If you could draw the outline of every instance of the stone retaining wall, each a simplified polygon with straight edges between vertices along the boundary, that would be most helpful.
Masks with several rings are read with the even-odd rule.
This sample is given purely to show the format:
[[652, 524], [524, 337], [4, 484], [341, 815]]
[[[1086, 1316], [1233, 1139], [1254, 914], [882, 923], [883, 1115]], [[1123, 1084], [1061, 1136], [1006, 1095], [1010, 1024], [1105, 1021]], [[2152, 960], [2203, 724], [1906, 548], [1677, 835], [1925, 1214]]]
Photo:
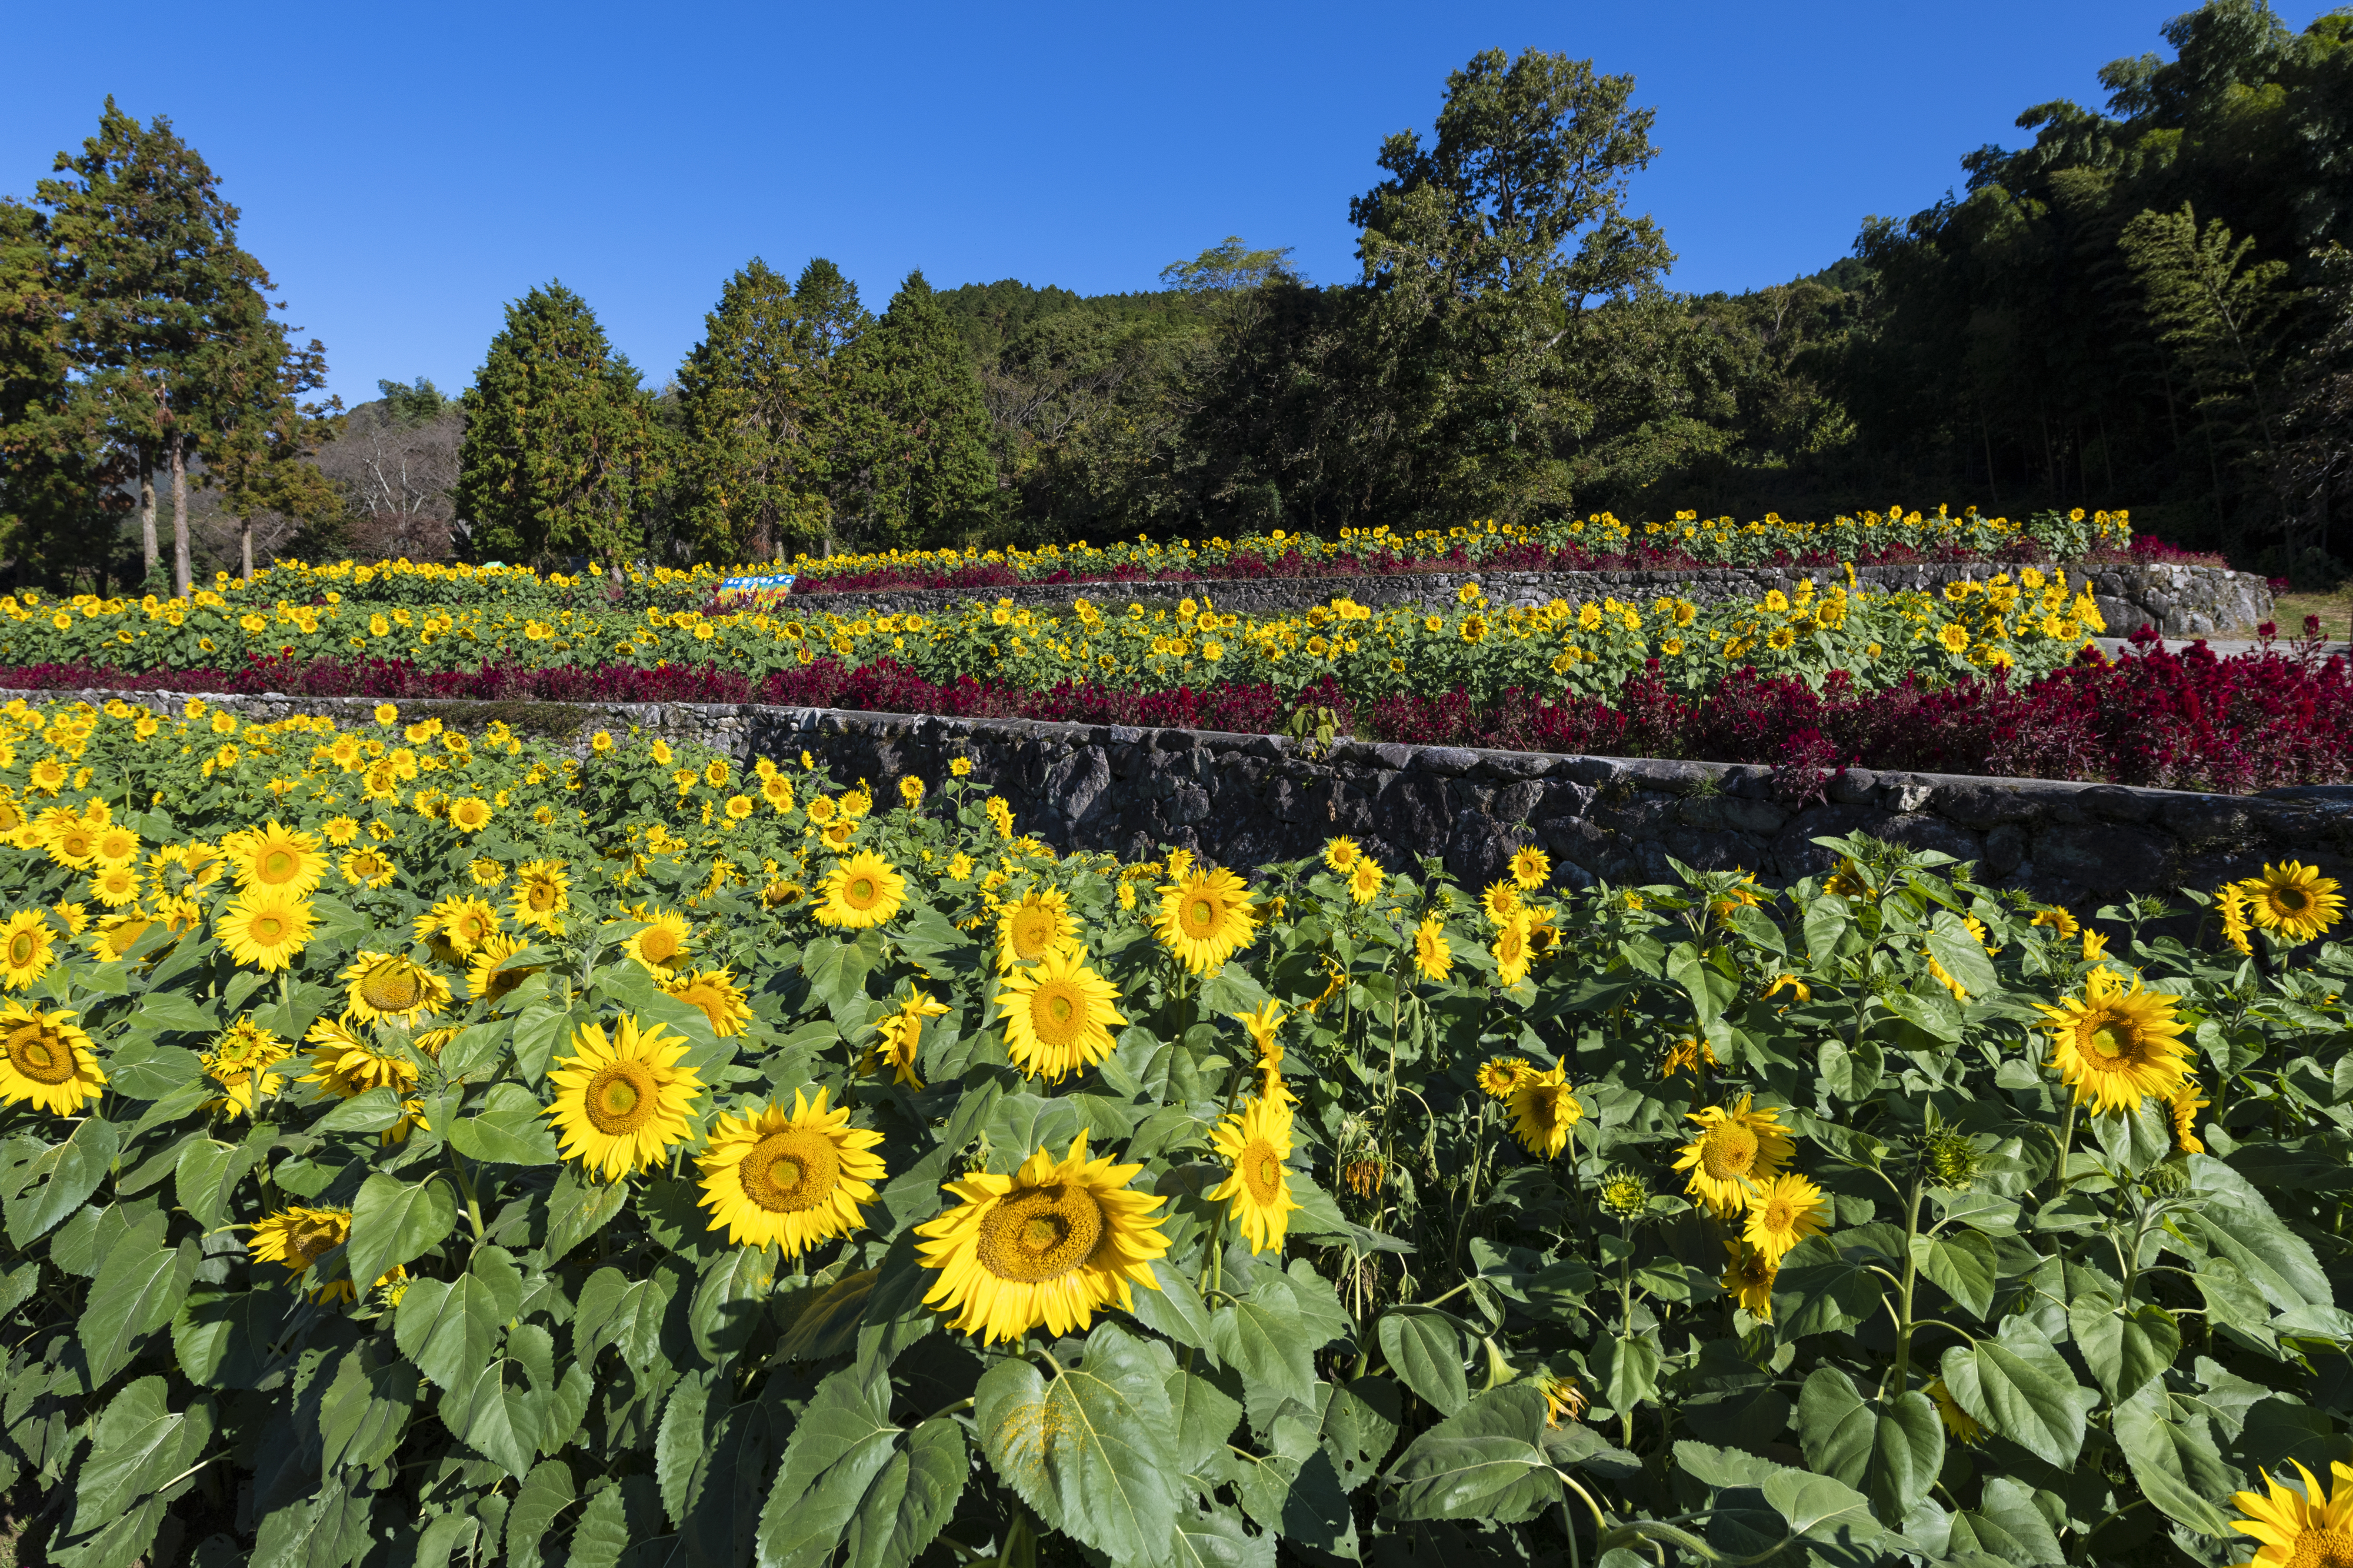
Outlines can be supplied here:
[[[493, 719], [581, 747], [596, 728], [705, 742], [737, 758], [818, 756], [841, 779], [868, 779], [880, 790], [910, 773], [938, 788], [954, 756], [973, 759], [973, 783], [1006, 796], [1022, 827], [1056, 845], [1142, 856], [1170, 843], [1240, 868], [1312, 854], [1332, 835], [1350, 834], [1392, 868], [1431, 854], [1473, 886], [1493, 879], [1516, 845], [1540, 845], [1569, 884], [1669, 880], [1668, 857], [1704, 869], [1743, 868], [1777, 885], [1825, 868], [1830, 857], [1811, 840], [1859, 829], [1978, 863], [1980, 879], [2089, 911], [2132, 893], [2211, 887], [2290, 857], [2353, 880], [2353, 786], [2305, 787], [2247, 797], [2058, 782], [1852, 771], [1823, 782], [1814, 799], [1791, 799], [1766, 767], [1344, 742], [1321, 754], [1279, 737], [741, 705], [648, 704], [581, 705], [406, 701], [401, 715], [474, 730]], [[322, 713], [353, 724], [368, 723], [375, 700], [264, 696], [205, 699], [253, 720]], [[177, 712], [178, 694], [1, 691], [32, 700], [125, 700]]]
[[[1106, 605], [1166, 605], [1187, 596], [1209, 598], [1223, 611], [1260, 616], [1293, 613], [1344, 595], [1371, 607], [1451, 608], [1461, 584], [1475, 581], [1497, 605], [1536, 605], [1557, 597], [1571, 603], [1612, 595], [1641, 602], [1672, 592], [1704, 602], [1759, 597], [1775, 587], [1788, 593], [1809, 576], [1823, 587], [1843, 576], [1840, 568], [1759, 567], [1553, 573], [1481, 573], [1044, 584], [953, 591], [901, 589], [795, 595], [793, 607], [841, 614], [944, 614], [976, 601], [1063, 608], [1081, 595]], [[2265, 577], [2215, 567], [2136, 563], [2068, 568], [2071, 584], [2086, 575], [2111, 636], [2126, 637], [2145, 623], [2165, 637], [2193, 637], [2259, 624], [2273, 615], [2273, 597]], [[2020, 565], [1977, 563], [1863, 566], [1856, 569], [1858, 584], [1874, 590], [1936, 589], [1959, 579], [1982, 581]]]

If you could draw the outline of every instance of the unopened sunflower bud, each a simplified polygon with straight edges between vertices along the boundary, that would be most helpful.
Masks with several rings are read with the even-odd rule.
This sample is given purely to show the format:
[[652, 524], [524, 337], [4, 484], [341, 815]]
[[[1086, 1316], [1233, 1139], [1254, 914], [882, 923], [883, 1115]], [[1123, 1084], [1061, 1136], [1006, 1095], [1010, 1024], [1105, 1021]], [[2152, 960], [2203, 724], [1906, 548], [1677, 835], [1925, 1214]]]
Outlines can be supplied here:
[[1981, 1153], [1965, 1135], [1947, 1128], [1938, 1128], [1928, 1132], [1923, 1141], [1923, 1163], [1931, 1180], [1940, 1186], [1966, 1191], [1974, 1185], [1981, 1172], [1983, 1161]]
[[1620, 1166], [1605, 1176], [1600, 1188], [1600, 1203], [1605, 1211], [1622, 1220], [1634, 1218], [1645, 1211], [1651, 1195], [1649, 1184], [1641, 1176]]

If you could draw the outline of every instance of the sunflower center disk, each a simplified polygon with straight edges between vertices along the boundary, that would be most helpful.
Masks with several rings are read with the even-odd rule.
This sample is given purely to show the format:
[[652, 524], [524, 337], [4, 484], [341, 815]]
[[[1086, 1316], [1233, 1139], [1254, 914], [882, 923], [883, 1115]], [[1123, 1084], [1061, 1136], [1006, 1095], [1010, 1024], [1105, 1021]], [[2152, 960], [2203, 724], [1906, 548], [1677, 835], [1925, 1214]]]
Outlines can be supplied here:
[[21, 931], [11, 940], [8, 949], [8, 960], [12, 966], [23, 967], [30, 965], [37, 950], [37, 941], [31, 933]]
[[2134, 1043], [2129, 1026], [2118, 1021], [2104, 1022], [2092, 1030], [2089, 1037], [2089, 1043], [2096, 1065], [2107, 1066], [2129, 1056]]
[[1196, 898], [1186, 906], [1184, 922], [1190, 933], [1197, 937], [1207, 937], [1214, 931], [1218, 923], [1219, 909], [1214, 901], [1205, 898]]
[[545, 912], [553, 908], [555, 900], [555, 894], [552, 888], [543, 884], [532, 886], [527, 896], [529, 906], [536, 912]]
[[817, 1206], [830, 1199], [839, 1182], [839, 1157], [831, 1142], [821, 1134], [800, 1130], [787, 1130], [765, 1137], [741, 1163], [742, 1184], [746, 1195], [757, 1205], [771, 1213], [802, 1212]]
[[674, 938], [666, 930], [658, 927], [646, 932], [640, 943], [640, 951], [650, 962], [662, 963], [676, 955], [679, 950]]
[[845, 900], [854, 907], [862, 910], [877, 902], [877, 885], [871, 878], [860, 877], [849, 879], [845, 888]]
[[1068, 982], [1055, 981], [1040, 984], [1033, 995], [1032, 1024], [1041, 1042], [1060, 1048], [1076, 1043], [1082, 1034], [1084, 1018], [1084, 1000]]
[[1703, 1142], [1701, 1163], [1708, 1176], [1720, 1180], [1746, 1176], [1754, 1166], [1758, 1147], [1756, 1136], [1748, 1128], [1727, 1121], [1710, 1131]]
[[1082, 1186], [1050, 1186], [1018, 1192], [997, 1204], [983, 1220], [976, 1255], [983, 1266], [1002, 1280], [1036, 1284], [1052, 1280], [1084, 1264], [1092, 1254], [1105, 1231], [1103, 1212], [1091, 1192]]
[[1282, 1185], [1282, 1167], [1271, 1146], [1261, 1140], [1251, 1144], [1245, 1152], [1241, 1163], [1251, 1195], [1261, 1204], [1271, 1204], [1280, 1196]]
[[257, 869], [257, 880], [271, 884], [278, 884], [290, 879], [296, 872], [296, 864], [292, 857], [283, 850], [273, 850], [263, 857]]
[[69, 1047], [46, 1035], [37, 1027], [21, 1028], [9, 1037], [6, 1048], [12, 1062], [20, 1074], [39, 1083], [49, 1084], [62, 1083], [73, 1076], [76, 1065]]
[[618, 1061], [601, 1068], [588, 1084], [584, 1099], [587, 1117], [599, 1131], [610, 1136], [622, 1136], [638, 1131], [652, 1120], [658, 1107], [658, 1087], [649, 1070], [637, 1062]]
[[423, 988], [418, 977], [404, 969], [386, 966], [371, 972], [364, 978], [361, 987], [362, 997], [373, 1008], [380, 1012], [399, 1013], [413, 1010], [422, 999]]

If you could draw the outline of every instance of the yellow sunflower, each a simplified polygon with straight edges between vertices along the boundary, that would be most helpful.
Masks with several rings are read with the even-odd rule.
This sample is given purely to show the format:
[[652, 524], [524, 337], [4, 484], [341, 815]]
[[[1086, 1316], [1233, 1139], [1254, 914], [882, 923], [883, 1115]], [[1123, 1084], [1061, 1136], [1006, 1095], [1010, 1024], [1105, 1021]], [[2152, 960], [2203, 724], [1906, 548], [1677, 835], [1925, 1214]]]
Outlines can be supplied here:
[[101, 866], [92, 874], [90, 895], [110, 909], [121, 909], [137, 902], [142, 890], [137, 869], [130, 865]]
[[1760, 1191], [1748, 1206], [1743, 1235], [1746, 1244], [1777, 1269], [1782, 1258], [1803, 1238], [1823, 1232], [1822, 1215], [1829, 1207], [1829, 1200], [1817, 1184], [1799, 1174], [1783, 1173], [1762, 1183]]
[[703, 1086], [694, 1071], [681, 1065], [690, 1043], [658, 1026], [641, 1027], [634, 1016], [623, 1016], [610, 1037], [597, 1025], [582, 1026], [574, 1033], [574, 1055], [559, 1059], [549, 1076], [558, 1093], [544, 1113], [556, 1122], [563, 1152], [610, 1180], [655, 1164], [671, 1146], [687, 1142], [693, 1132], [689, 1114]]
[[329, 864], [316, 835], [287, 829], [273, 819], [261, 828], [243, 830], [225, 837], [222, 847], [242, 887], [251, 889], [269, 889], [293, 900], [315, 890]]
[[1492, 1098], [1498, 1100], [1508, 1100], [1514, 1090], [1525, 1079], [1535, 1076], [1537, 1070], [1529, 1063], [1519, 1058], [1498, 1057], [1491, 1058], [1478, 1068], [1475, 1077], [1478, 1086]]
[[1240, 1113], [1226, 1117], [1211, 1134], [1216, 1149], [1232, 1166], [1227, 1180], [1203, 1195], [1208, 1202], [1225, 1201], [1254, 1253], [1282, 1248], [1289, 1213], [1300, 1206], [1292, 1196], [1285, 1163], [1292, 1152], [1292, 1114], [1282, 1103], [1262, 1098], [1250, 1102]]
[[2216, 896], [2216, 904], [2221, 923], [2221, 936], [2226, 944], [2243, 956], [2253, 956], [2247, 914], [2248, 897], [2243, 884], [2231, 883], [2219, 889]]
[[100, 867], [122, 866], [130, 864], [141, 852], [142, 843], [138, 834], [126, 826], [112, 825], [99, 830], [93, 842], [93, 853]]
[[1133, 1307], [1132, 1285], [1159, 1289], [1151, 1266], [1169, 1247], [1154, 1211], [1165, 1201], [1128, 1186], [1143, 1166], [1088, 1158], [1087, 1133], [1081, 1132], [1059, 1163], [1041, 1146], [1011, 1176], [975, 1173], [944, 1187], [959, 1205], [916, 1227], [919, 1262], [939, 1273], [924, 1301], [949, 1315], [951, 1327], [994, 1341], [1016, 1340], [1041, 1325], [1057, 1337], [1087, 1330], [1096, 1310]]
[[2035, 1004], [2056, 1047], [2051, 1063], [2073, 1089], [2076, 1103], [2091, 1103], [2098, 1112], [2131, 1109], [2151, 1095], [2169, 1101], [2182, 1084], [2188, 1055], [2180, 1036], [2188, 1026], [2179, 1017], [2175, 997], [2144, 989], [2137, 976], [2128, 990], [2112, 969], [2099, 968], [2088, 974], [2083, 998], [2063, 997], [2057, 1006]]
[[287, 969], [295, 954], [309, 942], [315, 928], [311, 904], [279, 892], [257, 889], [235, 898], [216, 922], [216, 932], [238, 964], [255, 964], [268, 972]]
[[2332, 927], [2342, 915], [2344, 901], [2335, 879], [2323, 877], [2315, 868], [2293, 861], [2279, 865], [2266, 865], [2261, 877], [2246, 879], [2241, 885], [2246, 891], [2248, 912], [2255, 924], [2296, 945], [2313, 940]]
[[1741, 1308], [1761, 1321], [1772, 1321], [1772, 1291], [1778, 1264], [1746, 1244], [1729, 1240], [1724, 1242], [1730, 1259], [1721, 1277], [1721, 1287]]
[[1218, 868], [1194, 871], [1161, 887], [1161, 905], [1154, 928], [1158, 937], [1190, 972], [1203, 975], [1218, 972], [1232, 953], [1252, 942], [1258, 915], [1249, 898], [1247, 884], [1229, 870]]
[[378, 890], [389, 884], [397, 871], [396, 864], [388, 854], [375, 847], [364, 847], [345, 852], [339, 864], [340, 872], [348, 885]]
[[1512, 1090], [1508, 1105], [1514, 1121], [1514, 1131], [1528, 1152], [1545, 1159], [1556, 1157], [1566, 1144], [1572, 1129], [1583, 1117], [1583, 1110], [1573, 1090], [1567, 1086], [1565, 1062], [1545, 1071], [1525, 1070]]
[[337, 978], [348, 984], [348, 1008], [362, 1022], [387, 1019], [409, 1025], [449, 1006], [452, 995], [446, 981], [406, 957], [363, 950]]
[[1521, 902], [1517, 887], [1510, 881], [1498, 880], [1488, 887], [1480, 897], [1481, 908], [1492, 922], [1499, 926], [1510, 921], [1519, 910]]
[[1526, 978], [1533, 954], [1530, 939], [1531, 924], [1525, 911], [1517, 912], [1501, 924], [1492, 952], [1497, 969], [1499, 982], [1506, 987], [1517, 985]]
[[659, 978], [668, 979], [691, 951], [690, 931], [684, 917], [675, 911], [638, 908], [628, 912], [645, 922], [644, 928], [624, 940], [623, 950]]
[[923, 1026], [928, 1018], [944, 1016], [950, 1009], [923, 992], [916, 991], [902, 1003], [898, 1012], [877, 1022], [879, 1040], [860, 1062], [860, 1072], [872, 1074], [887, 1064], [892, 1068], [894, 1082], [920, 1089], [924, 1087], [915, 1069]]
[[1978, 1423], [1959, 1406], [1941, 1377], [1931, 1378], [1925, 1390], [1936, 1406], [1943, 1425], [1951, 1436], [1965, 1443], [1974, 1444], [1982, 1438], [1982, 1429]]
[[1523, 890], [1534, 890], [1548, 880], [1551, 873], [1551, 861], [1546, 852], [1533, 846], [1525, 846], [1514, 852], [1510, 862], [1510, 872], [1516, 886]]
[[466, 796], [452, 800], [448, 804], [447, 816], [451, 826], [469, 835], [476, 832], [488, 825], [493, 815], [493, 809], [488, 802], [475, 796]]
[[1773, 1178], [1794, 1150], [1794, 1141], [1778, 1122], [1774, 1109], [1751, 1110], [1753, 1096], [1744, 1096], [1736, 1108], [1708, 1107], [1686, 1116], [1702, 1128], [1698, 1136], [1683, 1147], [1673, 1169], [1690, 1171], [1686, 1193], [1699, 1205], [1725, 1218], [1739, 1213], [1750, 1204], [1764, 1183]]
[[2184, 1153], [2204, 1152], [2205, 1146], [2196, 1134], [2197, 1112], [2210, 1105], [2211, 1101], [2200, 1096], [2199, 1080], [2193, 1075], [2185, 1077], [2180, 1086], [2170, 1098], [2168, 1109], [2174, 1130], [2176, 1150]]
[[824, 879], [821, 900], [813, 911], [820, 924], [850, 929], [878, 927], [892, 919], [903, 904], [906, 879], [881, 855], [871, 850], [859, 852], [838, 862]]
[[997, 924], [999, 939], [996, 963], [1000, 974], [1019, 965], [1038, 963], [1049, 951], [1074, 951], [1080, 929], [1064, 895], [1059, 889], [1026, 890], [1019, 901], [1006, 906]]
[[1101, 1062], [1113, 1049], [1110, 1027], [1127, 1022], [1114, 1006], [1119, 995], [1114, 986], [1071, 953], [1050, 951], [1038, 965], [1007, 975], [997, 995], [1009, 1059], [1025, 1072], [1058, 1082], [1071, 1073]]
[[1326, 866], [1335, 872], [1345, 874], [1353, 868], [1360, 853], [1360, 847], [1354, 839], [1346, 837], [1339, 837], [1327, 841], [1321, 855]]
[[[349, 1240], [352, 1213], [348, 1208], [295, 1205], [271, 1214], [254, 1226], [248, 1250], [256, 1261], [278, 1263], [298, 1278], [309, 1270], [320, 1258]], [[313, 1300], [353, 1300], [353, 1282], [346, 1277], [320, 1285], [311, 1291]]]
[[568, 895], [569, 877], [564, 862], [553, 859], [535, 859], [522, 862], [515, 868], [512, 913], [517, 923], [559, 936], [565, 934], [564, 916], [569, 908]]
[[533, 974], [540, 972], [544, 965], [511, 965], [506, 961], [527, 945], [522, 939], [499, 933], [487, 939], [473, 953], [468, 972], [468, 991], [474, 999], [486, 1001], [495, 1006]]
[[348, 1011], [339, 1018], [320, 1017], [303, 1037], [311, 1056], [312, 1070], [296, 1081], [314, 1084], [344, 1099], [382, 1087], [404, 1091], [416, 1084], [419, 1076], [417, 1068], [406, 1058], [379, 1049], [356, 1015]]
[[282, 1076], [269, 1069], [290, 1055], [290, 1046], [273, 1032], [258, 1025], [247, 1014], [216, 1037], [209, 1049], [199, 1057], [200, 1066], [224, 1089], [224, 1095], [205, 1103], [207, 1110], [227, 1111], [231, 1115], [252, 1116], [260, 1100], [274, 1097], [284, 1084]]
[[2063, 940], [2074, 937], [2080, 929], [2078, 921], [2065, 908], [2054, 905], [2038, 911], [2030, 921], [2030, 926], [2049, 928], [2056, 937]]
[[1358, 907], [1369, 904], [1378, 894], [1386, 879], [1384, 869], [1377, 861], [1368, 855], [1363, 855], [1358, 858], [1348, 874], [1348, 886], [1352, 900]]
[[858, 1229], [863, 1223], [859, 1205], [874, 1198], [874, 1186], [886, 1173], [883, 1161], [870, 1151], [883, 1139], [881, 1132], [851, 1127], [848, 1107], [828, 1110], [828, 1091], [820, 1087], [813, 1102], [797, 1089], [790, 1111], [776, 1102], [745, 1118], [722, 1113], [712, 1130], [709, 1149], [696, 1158], [703, 1174], [702, 1205], [712, 1209], [710, 1229], [725, 1229], [730, 1245], [780, 1247], [787, 1258]]
[[428, 941], [437, 936], [443, 938], [452, 952], [460, 958], [468, 957], [501, 929], [501, 918], [494, 907], [481, 898], [470, 897], [447, 897], [436, 902], [427, 913], [417, 917], [413, 927], [419, 941]]
[[40, 910], [21, 910], [11, 915], [4, 928], [0, 926], [0, 984], [11, 990], [22, 990], [40, 978], [56, 960], [52, 949], [54, 930]]
[[29, 1102], [59, 1116], [75, 1116], [87, 1101], [96, 1099], [109, 1080], [97, 1063], [89, 1036], [72, 1022], [79, 1015], [72, 1011], [42, 1012], [17, 1002], [0, 1007], [0, 1104]]
[[1417, 971], [1424, 980], [1443, 981], [1451, 975], [1453, 961], [1452, 948], [1446, 935], [1443, 920], [1435, 914], [1421, 920], [1415, 932], [1415, 963]]
[[2232, 1528], [2261, 1543], [2248, 1568], [2347, 1568], [2353, 1563], [2353, 1468], [2339, 1460], [2331, 1464], [2332, 1489], [2324, 1487], [2299, 1460], [2292, 1460], [2302, 1483], [2301, 1493], [2287, 1487], [2274, 1475], [2264, 1475], [2269, 1496], [2253, 1490], [2237, 1492], [2231, 1500], [2248, 1518], [2232, 1521]]
[[741, 1034], [753, 1016], [745, 993], [733, 984], [733, 973], [725, 967], [680, 975], [663, 984], [665, 992], [700, 1009], [709, 1020], [715, 1036], [724, 1039]]

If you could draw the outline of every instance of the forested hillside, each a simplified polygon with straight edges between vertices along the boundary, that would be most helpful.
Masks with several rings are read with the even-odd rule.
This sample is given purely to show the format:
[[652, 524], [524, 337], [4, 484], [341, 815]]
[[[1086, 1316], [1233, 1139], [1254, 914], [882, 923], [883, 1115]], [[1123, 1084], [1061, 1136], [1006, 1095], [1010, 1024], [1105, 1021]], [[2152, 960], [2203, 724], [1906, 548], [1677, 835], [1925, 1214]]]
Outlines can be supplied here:
[[[539, 562], [591, 556], [744, 562], [844, 547], [927, 546], [1538, 521], [1567, 514], [1810, 516], [1884, 504], [2130, 508], [2138, 530], [2302, 581], [2334, 581], [2353, 548], [2334, 522], [2353, 489], [2353, 7], [2295, 31], [2258, 0], [2212, 0], [2164, 28], [2166, 48], [2102, 68], [2103, 108], [2055, 100], [2020, 114], [2025, 144], [1967, 152], [1948, 195], [1911, 217], [1862, 217], [1852, 252], [1811, 275], [1733, 295], [1676, 292], [1671, 237], [1642, 212], [1641, 174], [1662, 152], [1704, 160], [1641, 105], [1635, 80], [1556, 54], [1485, 52], [1449, 77], [1428, 127], [1387, 138], [1366, 190], [1333, 193], [1360, 233], [1355, 277], [1306, 279], [1281, 248], [1232, 237], [1165, 269], [1158, 290], [1083, 297], [1044, 279], [934, 288], [914, 271], [879, 313], [821, 257], [789, 277], [755, 258], [723, 286], [702, 341], [673, 373], [646, 376], [608, 344], [589, 301], [554, 282], [512, 303], [472, 388], [424, 409], [415, 386], [351, 415], [294, 405], [325, 368], [273, 324], [142, 340], [105, 324], [140, 318], [140, 300], [81, 299], [142, 267], [92, 267], [93, 247], [139, 250], [123, 188], [213, 179], [177, 138], [118, 116], [29, 203], [0, 205], [0, 541], [18, 578], [101, 586], [158, 573], [157, 475], [193, 474], [196, 554], [375, 549]], [[259, 298], [250, 258], [201, 278], [225, 301]], [[208, 196], [213, 251], [234, 257], [234, 210]], [[241, 364], [242, 402], [197, 384]]]

